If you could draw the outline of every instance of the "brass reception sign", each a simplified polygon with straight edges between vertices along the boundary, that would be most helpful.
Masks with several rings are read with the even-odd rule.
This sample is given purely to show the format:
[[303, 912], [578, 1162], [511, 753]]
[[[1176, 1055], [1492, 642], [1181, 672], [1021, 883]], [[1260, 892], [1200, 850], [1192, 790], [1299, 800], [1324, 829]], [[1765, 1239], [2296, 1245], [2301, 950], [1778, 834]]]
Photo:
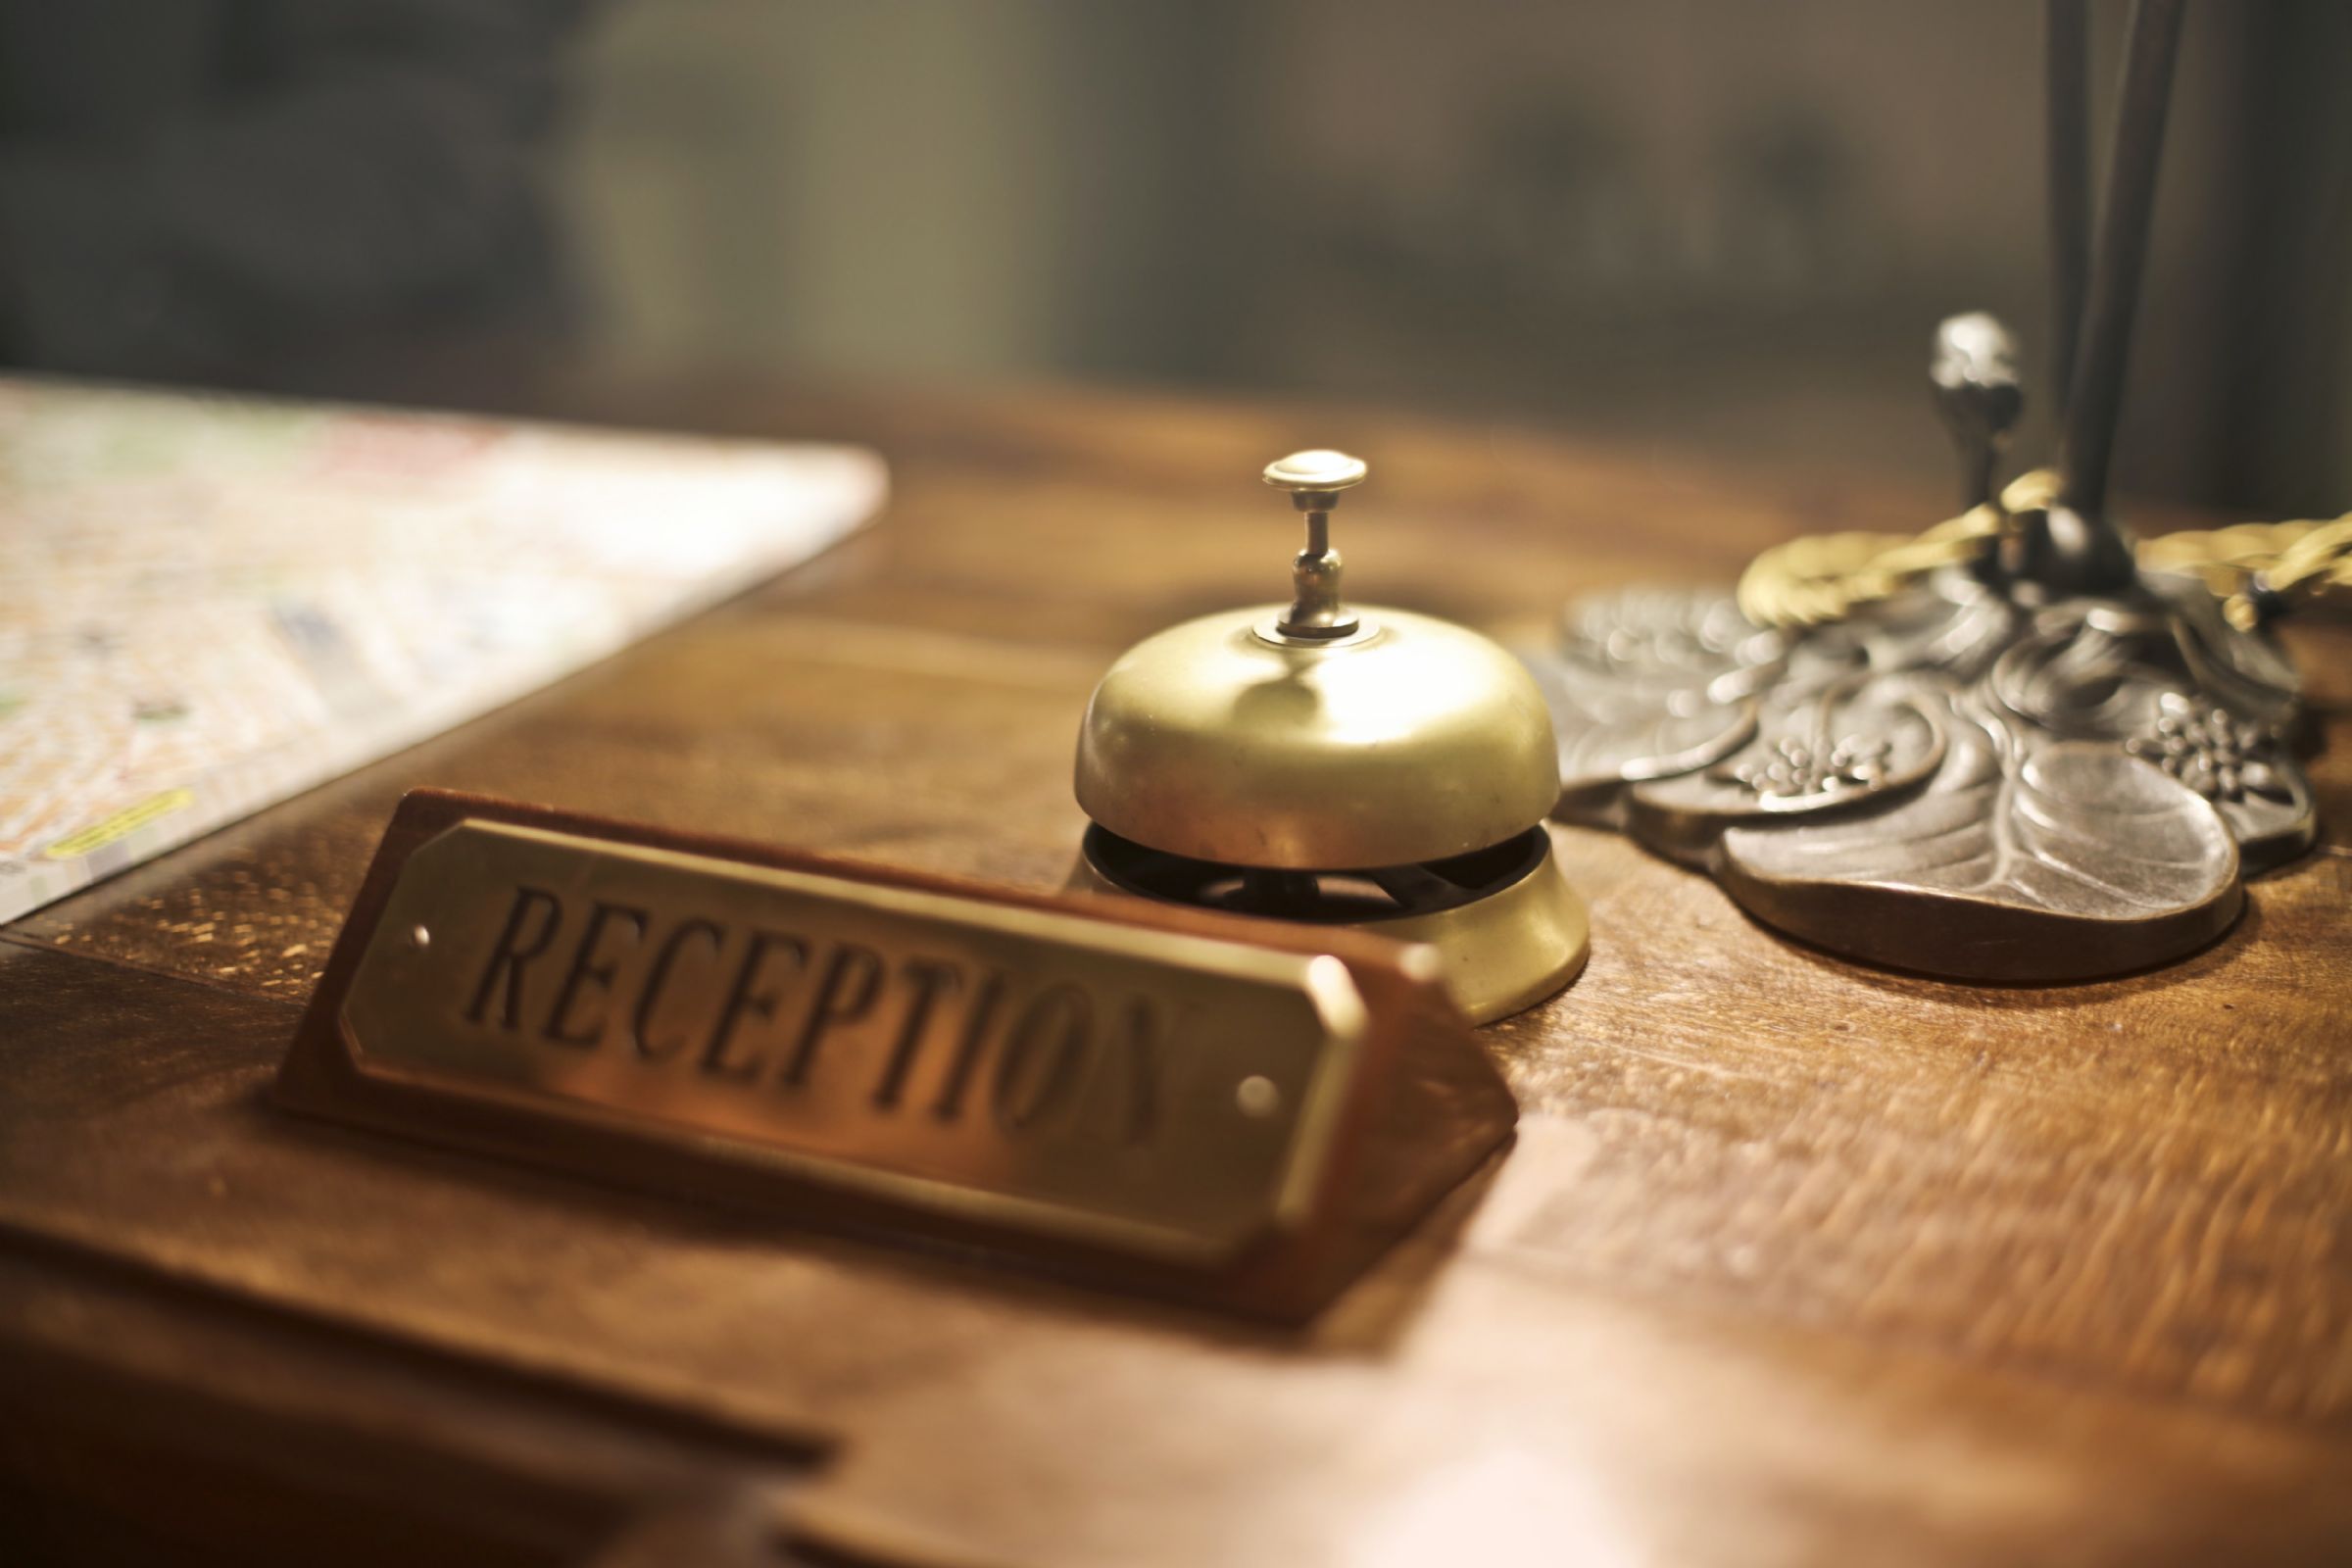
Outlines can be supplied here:
[[[1282, 1251], [1336, 1216], [1335, 1188], [1381, 1118], [1414, 1099], [1388, 1093], [1398, 1055], [1447, 1038], [1471, 1086], [1493, 1073], [1442, 1004], [1427, 955], [1384, 944], [1262, 943], [1259, 921], [1136, 919], [1124, 905], [1022, 898], [426, 791], [405, 803], [279, 1081], [280, 1100], [307, 1109], [672, 1192], [754, 1201], [822, 1222], [1002, 1244], [1069, 1263], [1218, 1279]], [[1472, 1141], [1482, 1156], [1508, 1131], [1507, 1097], [1494, 1081]], [[1433, 1124], [1445, 1165], [1460, 1167], [1458, 1115]]]
[[1173, 1259], [1226, 1259], [1265, 1228], [1301, 1219], [1364, 1019], [1364, 1006], [1341, 961], [1136, 930], [1057, 914], [504, 824], [461, 822], [409, 858], [344, 1004], [344, 1027], [361, 1072], [524, 1100], [564, 1115], [617, 1116], [728, 1141], [809, 1179]]

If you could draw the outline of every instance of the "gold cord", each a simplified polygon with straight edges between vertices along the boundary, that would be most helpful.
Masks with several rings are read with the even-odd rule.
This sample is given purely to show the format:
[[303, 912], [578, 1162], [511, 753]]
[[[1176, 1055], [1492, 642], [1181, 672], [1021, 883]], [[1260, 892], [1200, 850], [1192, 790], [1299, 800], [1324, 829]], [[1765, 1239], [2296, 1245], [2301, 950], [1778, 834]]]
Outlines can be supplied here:
[[[1766, 550], [1750, 564], [1738, 586], [1739, 609], [1755, 624], [1771, 627], [1804, 627], [1841, 618], [1861, 606], [1885, 600], [1937, 570], [1982, 560], [2021, 529], [2023, 516], [2054, 504], [2061, 482], [2052, 470], [2035, 468], [2005, 487], [1998, 502], [1975, 508], [1916, 535], [1853, 532], [1804, 537]], [[2179, 532], [2140, 543], [2135, 553], [2143, 568], [2198, 576], [2225, 604], [2225, 613], [2235, 626], [2250, 630], [2282, 608], [2286, 596], [2309, 597], [2328, 587], [2352, 587], [2352, 514], [2330, 521], [2303, 520]]]
[[1841, 618], [1862, 605], [1882, 601], [1937, 570], [1983, 558], [1984, 552], [2019, 529], [2019, 514], [2049, 504], [2056, 492], [2057, 476], [2049, 470], [2033, 470], [2010, 483], [1997, 504], [1982, 505], [1913, 536], [1858, 532], [1802, 537], [1760, 554], [1742, 575], [1736, 594], [1741, 612], [1758, 625], [1773, 627], [1807, 626]]
[[2179, 532], [2140, 543], [2136, 554], [2148, 569], [2195, 574], [2224, 602], [2227, 618], [2241, 629], [2253, 629], [2266, 617], [2260, 601], [2268, 595], [2276, 605], [2291, 594], [2306, 599], [2329, 587], [2352, 586], [2352, 514], [2334, 519], [2242, 524], [2216, 530]]

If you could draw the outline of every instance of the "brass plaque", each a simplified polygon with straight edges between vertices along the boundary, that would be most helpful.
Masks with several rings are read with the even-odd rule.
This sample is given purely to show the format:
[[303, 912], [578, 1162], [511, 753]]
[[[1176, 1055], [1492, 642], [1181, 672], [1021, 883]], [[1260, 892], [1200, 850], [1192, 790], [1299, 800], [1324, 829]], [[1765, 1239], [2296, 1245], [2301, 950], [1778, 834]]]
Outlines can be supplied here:
[[442, 830], [402, 860], [341, 999], [338, 1027], [358, 1074], [768, 1168], [816, 1187], [1181, 1267], [1218, 1268], [1260, 1239], [1309, 1222], [1367, 1027], [1367, 1009], [1348, 965], [1332, 956], [1263, 948], [945, 892], [769, 866], [511, 822], [466, 818]]

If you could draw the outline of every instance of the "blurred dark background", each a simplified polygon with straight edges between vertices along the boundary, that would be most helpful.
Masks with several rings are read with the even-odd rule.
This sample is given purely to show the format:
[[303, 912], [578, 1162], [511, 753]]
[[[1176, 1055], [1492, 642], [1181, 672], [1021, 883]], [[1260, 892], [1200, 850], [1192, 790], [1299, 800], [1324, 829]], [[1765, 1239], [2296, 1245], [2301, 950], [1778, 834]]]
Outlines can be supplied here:
[[[1945, 478], [1951, 461], [1925, 395], [1926, 344], [1938, 316], [1986, 307], [2045, 348], [2040, 10], [2037, 0], [1891, 4], [1885, 0], [1574, 0], [1543, 6], [1476, 0], [610, 0], [599, 7], [391, 4], [411, 24], [369, 24], [356, 0], [312, 0], [317, 8], [206, 6], [316, 34], [325, 14], [356, 18], [327, 64], [245, 70], [236, 86], [265, 100], [290, 78], [349, 84], [371, 49], [432, 81], [383, 155], [448, 140], [447, 161], [405, 173], [393, 234], [436, 220], [436, 166], [466, 218], [503, 234], [387, 308], [361, 288], [300, 319], [248, 304], [269, 330], [220, 333], [199, 359], [118, 357], [97, 369], [466, 402], [469, 380], [527, 360], [655, 376], [751, 368], [805, 384], [1090, 381], [1334, 396], [1742, 461]], [[2334, 514], [2352, 506], [2352, 8], [2331, 0], [2192, 7], [2118, 471], [2124, 489], [2253, 514]], [[328, 177], [261, 224], [287, 252], [283, 287], [368, 247], [337, 226], [383, 220], [333, 201]], [[2104, 133], [2127, 7], [2094, 4], [2095, 127]], [[9, 29], [12, 93], [43, 27]], [[0, 239], [16, 250], [33, 214], [0, 209]], [[206, 186], [233, 208], [234, 160]]]

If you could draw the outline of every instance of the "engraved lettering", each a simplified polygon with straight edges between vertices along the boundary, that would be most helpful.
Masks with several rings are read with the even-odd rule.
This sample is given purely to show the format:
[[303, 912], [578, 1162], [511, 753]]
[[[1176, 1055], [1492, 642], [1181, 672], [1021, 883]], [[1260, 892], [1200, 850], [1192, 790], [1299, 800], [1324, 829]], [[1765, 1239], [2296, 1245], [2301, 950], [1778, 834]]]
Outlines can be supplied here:
[[871, 1100], [876, 1108], [891, 1109], [897, 1106], [924, 1036], [935, 1003], [943, 991], [958, 988], [962, 974], [953, 963], [921, 958], [909, 958], [902, 967], [911, 993], [884, 1071]]
[[[507, 919], [464, 1016], [472, 1023], [481, 1023], [495, 994], [499, 995], [500, 1027], [514, 1031], [519, 1024], [519, 990], [523, 965], [545, 953], [563, 919], [560, 902], [553, 893], [518, 884]], [[523, 933], [535, 910], [541, 916], [536, 930], [526, 938]]]
[[632, 1041], [640, 1056], [655, 1061], [674, 1055], [687, 1042], [683, 1033], [662, 1044], [657, 1044], [652, 1037], [652, 1020], [680, 952], [689, 937], [700, 936], [707, 938], [714, 957], [724, 945], [724, 931], [713, 921], [692, 916], [675, 927], [658, 948], [632, 1016]]
[[1125, 1011], [1123, 1037], [1128, 1094], [1119, 1138], [1130, 1147], [1151, 1143], [1158, 1131], [1161, 1048], [1167, 1033], [1161, 1012], [1148, 997], [1132, 997]]
[[[1422, 999], [1385, 969], [1351, 1007], [1337, 973], [1204, 938], [1149, 942], [1060, 909], [869, 874], [682, 837], [580, 836], [565, 817], [464, 820], [466, 802], [427, 800], [404, 816], [333, 966], [343, 993], [326, 994], [281, 1082], [290, 1104], [406, 1125], [475, 1148], [666, 1188], [681, 1179], [775, 1204], [778, 1216], [853, 1222], [863, 1232], [1033, 1238], [1057, 1258], [1132, 1259], [1114, 1279], [1192, 1280], [1204, 1293], [1257, 1274], [1303, 1193], [1321, 1192], [1346, 1150], [1321, 1123], [1389, 1085], [1346, 1075], [1394, 1072], [1395, 1031], [1419, 1027]], [[1508, 1112], [1482, 1100], [1478, 1138], [1502, 1138]]]
[[932, 1115], [943, 1121], [955, 1120], [960, 1115], [965, 1092], [1003, 994], [1004, 977], [1001, 970], [990, 970], [967, 1014], [964, 1027], [948, 1073], [932, 1108]]
[[572, 1027], [569, 1017], [584, 986], [599, 992], [609, 992], [619, 964], [617, 959], [592, 960], [609, 922], [618, 917], [630, 925], [632, 945], [643, 941], [650, 917], [644, 909], [595, 900], [579, 943], [542, 1029], [543, 1037], [552, 1042], [579, 1048], [592, 1048], [602, 1036], [605, 1020], [601, 1010], [594, 1020]]
[[791, 953], [799, 968], [806, 971], [810, 956], [808, 944], [797, 936], [755, 929], [701, 1059], [702, 1070], [722, 1077], [745, 1081], [757, 1076], [764, 1058], [734, 1059], [727, 1054], [735, 1030], [746, 1011], [763, 1020], [771, 1020], [780, 998], [775, 991], [754, 991], [762, 961], [771, 950], [781, 949]]
[[824, 1037], [838, 1028], [859, 1021], [871, 1010], [879, 992], [883, 969], [882, 959], [872, 950], [843, 941], [836, 948], [827, 962], [782, 1076], [783, 1083], [796, 1086], [806, 1082]]
[[1028, 1128], [1067, 1099], [1088, 1056], [1093, 1006], [1086, 993], [1073, 984], [1057, 984], [1042, 990], [1026, 1006], [1009, 1033], [994, 1079], [993, 1107], [1000, 1124], [1011, 1132]]

